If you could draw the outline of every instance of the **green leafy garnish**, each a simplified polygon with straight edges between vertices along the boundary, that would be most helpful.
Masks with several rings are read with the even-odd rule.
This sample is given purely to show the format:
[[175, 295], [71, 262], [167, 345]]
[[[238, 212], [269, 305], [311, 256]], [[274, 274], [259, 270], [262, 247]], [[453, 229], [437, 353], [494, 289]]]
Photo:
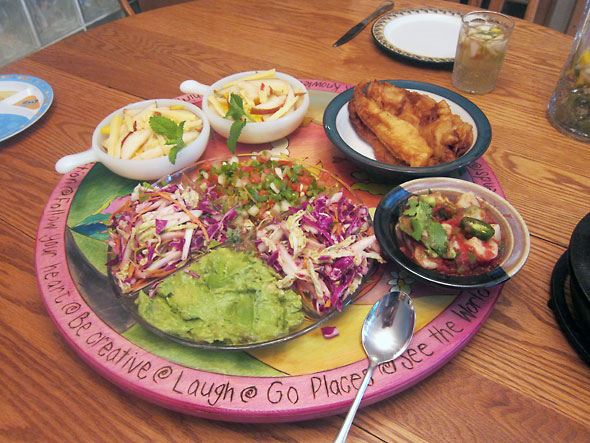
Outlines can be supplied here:
[[428, 246], [438, 254], [441, 256], [446, 257], [448, 250], [448, 244], [449, 240], [446, 231], [441, 224], [437, 222], [432, 221], [427, 225], [428, 242]]
[[244, 110], [242, 98], [238, 94], [230, 93], [229, 106], [228, 111], [224, 117], [227, 118], [232, 118], [234, 121], [231, 126], [229, 136], [227, 141], [227, 145], [231, 152], [235, 153], [237, 141], [243, 129], [246, 124], [247, 120], [254, 121]]
[[446, 232], [442, 225], [432, 218], [432, 208], [427, 199], [419, 199], [415, 197], [411, 197], [408, 201], [408, 205], [402, 214], [409, 219], [410, 224], [404, 223], [400, 223], [400, 228], [415, 240], [420, 242], [426, 247], [427, 253], [433, 256], [438, 256], [445, 257], [448, 251], [448, 244], [449, 240]]
[[425, 201], [420, 201], [416, 198], [410, 198], [408, 201], [408, 206], [402, 214], [409, 217], [412, 230], [406, 229], [406, 233], [413, 237], [415, 241], [420, 241], [422, 234], [426, 228], [428, 222], [432, 213], [431, 207]]
[[172, 164], [175, 164], [177, 154], [179, 150], [186, 146], [182, 138], [184, 130], [184, 121], [177, 125], [173, 120], [163, 116], [152, 116], [149, 121], [151, 129], [157, 134], [165, 136], [168, 140], [165, 144], [170, 145], [175, 145], [169, 152], [168, 156], [169, 160]]

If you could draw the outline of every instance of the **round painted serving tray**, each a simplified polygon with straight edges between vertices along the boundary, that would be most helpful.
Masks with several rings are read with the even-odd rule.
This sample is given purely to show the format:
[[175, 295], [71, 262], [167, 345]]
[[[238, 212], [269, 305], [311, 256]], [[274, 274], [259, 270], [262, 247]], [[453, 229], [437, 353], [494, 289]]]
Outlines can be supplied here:
[[[351, 405], [368, 364], [361, 342], [361, 326], [372, 305], [390, 289], [402, 289], [412, 296], [417, 312], [416, 332], [408, 349], [396, 360], [379, 366], [365, 395], [363, 405], [372, 404], [406, 389], [432, 374], [458, 353], [480, 328], [494, 307], [503, 286], [465, 292], [434, 289], [420, 284], [392, 264], [381, 266], [363, 296], [326, 325], [335, 326], [340, 335], [326, 340], [319, 329], [288, 342], [248, 352], [202, 350], [186, 347], [151, 334], [134, 321], [120, 305], [107, 283], [106, 268], [106, 226], [111, 202], [119, 196], [128, 194], [137, 183], [114, 175], [100, 164], [88, 164], [61, 177], [47, 204], [39, 225], [36, 247], [36, 269], [42, 298], [50, 315], [67, 342], [93, 369], [124, 390], [163, 407], [204, 418], [241, 422], [278, 422], [304, 420], [346, 412]], [[319, 163], [351, 186], [369, 207], [374, 209], [382, 197], [395, 184], [373, 183], [365, 173], [346, 159], [327, 139], [322, 126], [323, 110], [336, 95], [351, 86], [340, 83], [306, 80], [305, 84], [310, 89], [311, 105], [303, 126], [287, 138], [269, 144], [256, 146], [238, 145], [238, 153], [269, 149]], [[480, 160], [471, 164], [460, 177], [480, 184], [503, 196], [499, 183], [485, 161]], [[215, 158], [227, 155], [225, 140], [214, 134], [204, 157]], [[189, 102], [195, 97], [183, 96]]]

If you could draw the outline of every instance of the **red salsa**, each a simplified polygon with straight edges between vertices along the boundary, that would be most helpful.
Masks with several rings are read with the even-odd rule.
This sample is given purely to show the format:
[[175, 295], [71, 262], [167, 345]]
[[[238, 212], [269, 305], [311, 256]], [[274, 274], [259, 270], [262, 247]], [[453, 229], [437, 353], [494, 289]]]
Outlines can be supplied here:
[[501, 228], [486, 209], [482, 201], [471, 192], [465, 193], [452, 200], [439, 192], [431, 192], [423, 195], [410, 197], [404, 208], [398, 224], [402, 252], [421, 267], [449, 275], [467, 276], [485, 273], [497, 267], [499, 263], [503, 246]]

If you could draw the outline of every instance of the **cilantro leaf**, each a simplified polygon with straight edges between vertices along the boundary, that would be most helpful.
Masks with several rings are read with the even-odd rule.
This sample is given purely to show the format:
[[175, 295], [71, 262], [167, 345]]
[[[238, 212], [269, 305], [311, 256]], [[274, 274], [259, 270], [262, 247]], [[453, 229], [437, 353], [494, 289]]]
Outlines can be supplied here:
[[415, 240], [420, 242], [426, 247], [428, 252], [432, 255], [445, 256], [448, 250], [448, 244], [449, 240], [446, 231], [441, 224], [435, 221], [432, 216], [432, 208], [426, 199], [420, 199], [416, 197], [410, 197], [402, 214], [410, 222], [404, 221], [402, 224], [400, 219], [400, 228]]
[[449, 239], [445, 230], [441, 224], [437, 222], [431, 221], [427, 228], [428, 240], [425, 245], [433, 250], [440, 256], [445, 256], [447, 252]]
[[407, 233], [417, 241], [420, 241], [424, 231], [426, 230], [430, 222], [432, 213], [432, 209], [425, 201], [420, 201], [415, 197], [411, 197], [408, 201], [408, 207], [403, 211], [403, 215], [408, 216], [411, 224], [411, 232], [407, 229]]
[[186, 146], [182, 138], [184, 130], [184, 121], [177, 125], [173, 120], [163, 116], [152, 116], [149, 121], [151, 129], [157, 134], [165, 136], [168, 140], [165, 144], [170, 145], [175, 145], [169, 152], [168, 156], [169, 160], [172, 164], [175, 164], [176, 158], [179, 150]]
[[415, 197], [410, 197], [407, 202], [407, 207], [403, 212], [404, 215], [407, 215], [411, 217], [416, 215], [418, 206], [418, 199]]
[[427, 224], [426, 226], [425, 220], [415, 217], [411, 217], [410, 219], [412, 230], [413, 231], [408, 234], [417, 241], [420, 241], [423, 233], [426, 228]]
[[229, 136], [227, 141], [227, 145], [231, 152], [235, 153], [237, 141], [245, 125], [247, 120], [254, 121], [254, 119], [249, 115], [244, 110], [242, 97], [231, 92], [229, 102], [228, 101], [229, 107], [228, 111], [224, 117], [227, 118], [232, 118], [234, 121], [231, 126]]

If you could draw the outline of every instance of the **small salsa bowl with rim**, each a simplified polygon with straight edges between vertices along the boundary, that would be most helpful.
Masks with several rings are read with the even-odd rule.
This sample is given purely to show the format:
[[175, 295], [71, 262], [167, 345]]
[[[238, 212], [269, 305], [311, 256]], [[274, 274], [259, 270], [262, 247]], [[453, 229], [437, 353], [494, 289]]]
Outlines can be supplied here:
[[[446, 177], [416, 179], [406, 182], [391, 190], [381, 201], [376, 210], [374, 220], [375, 234], [385, 256], [423, 282], [441, 287], [464, 290], [494, 286], [504, 282], [519, 272], [527, 260], [530, 248], [530, 238], [528, 229], [524, 221], [516, 209], [502, 197], [482, 186], [465, 180]], [[471, 192], [483, 202], [484, 208], [501, 227], [503, 246], [500, 251], [498, 266], [491, 270], [482, 274], [458, 276], [445, 274], [424, 268], [406, 256], [400, 248], [401, 244], [398, 226], [399, 218], [408, 199], [413, 195], [427, 194], [431, 191], [438, 191], [453, 200], [461, 194]]]

